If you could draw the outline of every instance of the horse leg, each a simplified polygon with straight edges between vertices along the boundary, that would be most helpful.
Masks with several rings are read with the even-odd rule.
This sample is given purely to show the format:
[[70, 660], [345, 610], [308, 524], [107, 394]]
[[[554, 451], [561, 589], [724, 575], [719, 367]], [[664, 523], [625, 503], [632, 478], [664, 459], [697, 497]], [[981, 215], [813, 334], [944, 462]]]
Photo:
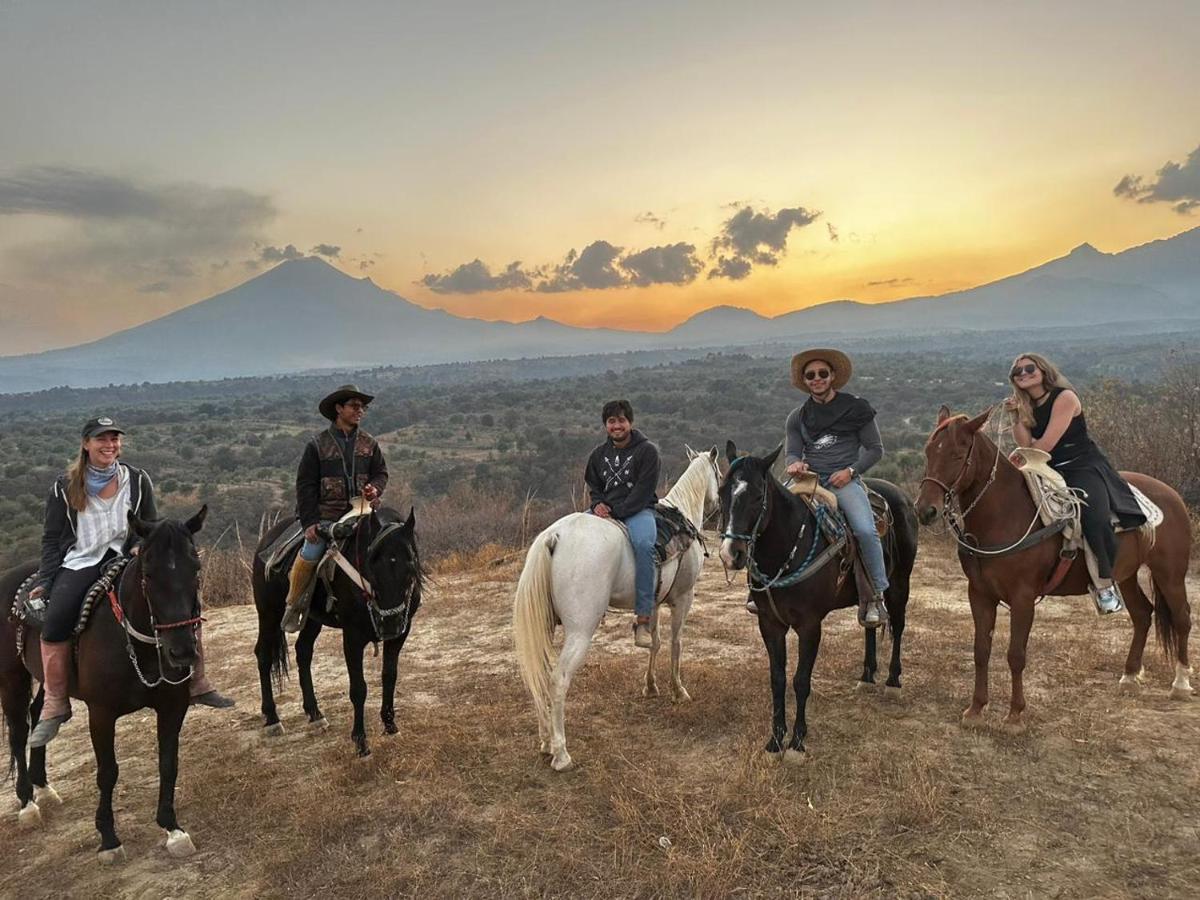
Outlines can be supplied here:
[[110, 864], [125, 859], [125, 853], [115, 830], [112, 802], [112, 795], [119, 776], [119, 768], [115, 751], [115, 717], [109, 710], [89, 707], [89, 726], [92, 745], [97, 764], [97, 781], [100, 797], [95, 819], [95, 825], [101, 836], [101, 844], [97, 854], [101, 863]]
[[1183, 570], [1173, 574], [1168, 572], [1152, 573], [1159, 635], [1170, 655], [1175, 657], [1175, 677], [1168, 696], [1173, 700], [1192, 700], [1193, 691], [1190, 681], [1190, 667], [1188, 653], [1188, 641], [1190, 633], [1190, 608], [1187, 597]]
[[785, 761], [793, 764], [802, 763], [805, 758], [804, 739], [807, 735], [806, 712], [806, 705], [811, 692], [811, 678], [821, 639], [821, 620], [805, 621], [798, 630], [799, 640], [799, 657], [793, 684], [796, 697], [796, 716], [791, 740], [784, 755]]
[[314, 646], [323, 626], [311, 616], [306, 622], [295, 643], [295, 650], [299, 680], [303, 699], [303, 708], [308, 717], [309, 723], [316, 729], [328, 728], [328, 723], [319, 709], [312, 680], [311, 665], [314, 653]]
[[30, 704], [31, 678], [22, 666], [21, 672], [14, 673], [13, 677], [3, 685], [3, 692], [0, 697], [7, 726], [11, 765], [15, 767], [15, 789], [19, 805], [18, 822], [25, 827], [35, 827], [42, 823], [40, 808], [34, 797], [34, 793], [27, 764], [27, 742], [31, 724], [27, 714]]
[[1145, 645], [1152, 622], [1153, 605], [1142, 590], [1136, 572], [1120, 584], [1119, 587], [1134, 628], [1133, 635], [1122, 675], [1119, 681], [1120, 690], [1125, 693], [1138, 693], [1143, 676], [1143, 658]]
[[354, 720], [351, 736], [356, 748], [358, 756], [364, 758], [370, 755], [370, 750], [367, 742], [364, 719], [364, 706], [367, 693], [367, 687], [363, 672], [363, 652], [367, 641], [347, 629], [343, 629], [343, 651], [350, 684], [349, 695], [354, 708]]
[[968, 708], [963, 712], [961, 721], [964, 726], [972, 727], [982, 725], [982, 714], [989, 701], [988, 688], [988, 672], [997, 608], [997, 603], [969, 585], [968, 592], [974, 624], [974, 653], [975, 685], [972, 700]]
[[650, 628], [652, 641], [649, 653], [648, 664], [642, 693], [644, 697], [656, 697], [659, 693], [656, 680], [655, 667], [657, 656], [661, 647], [660, 620], [661, 605], [656, 605], [651, 615]]
[[380, 716], [386, 734], [393, 735], [398, 733], [398, 729], [395, 723], [394, 704], [395, 687], [398, 679], [398, 659], [407, 636], [407, 632], [396, 638], [383, 643], [382, 688], [382, 694]]
[[573, 763], [566, 747], [565, 726], [565, 701], [574, 674], [583, 663], [590, 645], [592, 634], [581, 630], [573, 630], [565, 635], [563, 648], [551, 677], [552, 700], [550, 715], [550, 732], [551, 766], [557, 771], [564, 771], [572, 767]]
[[1003, 724], [1004, 730], [1012, 734], [1018, 734], [1024, 732], [1026, 725], [1024, 713], [1026, 706], [1023, 687], [1023, 673], [1026, 663], [1027, 644], [1035, 614], [1034, 597], [1029, 597], [1011, 601], [1010, 612], [1010, 639], [1007, 657], [1011, 674], [1012, 688], [1009, 713]]
[[187, 710], [187, 705], [183, 703], [157, 710], [157, 729], [160, 783], [156, 823], [167, 832], [166, 849], [173, 858], [182, 858], [192, 855], [196, 850], [188, 833], [180, 828], [176, 815], [174, 800], [178, 769], [179, 736]]
[[[30, 749], [29, 758], [29, 775], [33, 788], [35, 801], [43, 807], [48, 803], [55, 805], [61, 805], [63, 801], [56, 789], [49, 785], [46, 767], [46, 746]], [[29, 707], [29, 720], [31, 729], [41, 717], [45, 696], [44, 686], [39, 685], [38, 691]]]
[[760, 633], [768, 654], [773, 708], [771, 736], [765, 748], [766, 753], [779, 756], [784, 750], [784, 739], [786, 735], [786, 674], [787, 650], [786, 646], [787, 626], [777, 621], [774, 616], [765, 610], [758, 616]]
[[261, 710], [263, 717], [263, 733], [268, 736], [277, 736], [283, 734], [283, 726], [279, 719], [273, 691], [271, 668], [271, 642], [275, 637], [265, 633], [262, 625], [260, 624], [259, 636], [255, 646], [255, 655], [257, 660], [260, 682]]
[[694, 598], [694, 590], [689, 590], [685, 595], [676, 601], [672, 609], [671, 622], [671, 671], [673, 699], [677, 702], [689, 702], [691, 698], [681, 679], [682, 632]]
[[866, 691], [875, 689], [875, 676], [877, 669], [877, 629], [873, 628], [864, 629], [864, 657], [862, 674], [855, 687], [859, 691]]
[[899, 700], [902, 695], [902, 686], [900, 678], [902, 673], [901, 657], [902, 637], [906, 623], [906, 615], [909, 592], [908, 576], [897, 573], [888, 592], [888, 603], [889, 621], [892, 643], [888, 677], [884, 689], [884, 698]]

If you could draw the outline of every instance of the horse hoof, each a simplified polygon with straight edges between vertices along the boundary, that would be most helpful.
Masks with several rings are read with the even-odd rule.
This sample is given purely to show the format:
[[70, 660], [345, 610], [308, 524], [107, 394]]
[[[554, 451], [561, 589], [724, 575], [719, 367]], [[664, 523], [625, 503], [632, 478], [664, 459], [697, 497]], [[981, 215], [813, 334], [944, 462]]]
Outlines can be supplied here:
[[808, 761], [808, 753], [788, 747], [783, 754], [783, 762], [789, 765], [796, 766], [802, 766]]
[[263, 727], [263, 735], [266, 737], [276, 737], [284, 735], [284, 727], [281, 722], [277, 722]]
[[39, 827], [43, 824], [43, 820], [39, 806], [36, 801], [29, 801], [18, 813], [18, 822], [21, 827], [30, 829]]
[[103, 865], [112, 865], [125, 862], [127, 858], [123, 845], [119, 845], [114, 848], [99, 850], [97, 854], [98, 861]]
[[196, 851], [193, 841], [185, 831], [178, 829], [167, 833], [166, 848], [171, 857], [179, 859], [193, 855]]
[[[323, 732], [329, 729], [330, 726], [328, 721], [323, 715], [320, 718], [310, 721], [309, 726], [310, 730], [317, 732]], [[282, 733], [282, 726], [280, 726], [280, 733]]]
[[356, 751], [357, 758], [364, 760], [371, 756], [372, 751], [366, 746], [359, 746]]
[[857, 693], [875, 692], [880, 688], [876, 683], [859, 680], [854, 687]]
[[884, 699], [894, 702], [900, 702], [903, 698], [903, 691], [902, 687], [896, 686], [884, 686], [882, 695]]
[[674, 693], [674, 701], [678, 703], [686, 703], [691, 702], [692, 699], [689, 693], [684, 689], [680, 688], [677, 692]]
[[549, 757], [553, 756], [553, 751], [551, 750], [548, 742], [542, 741], [539, 745], [539, 754], [543, 756]]
[[965, 713], [961, 716], [960, 723], [961, 727], [970, 730], [979, 730], [986, 727], [986, 723], [981, 713]]
[[1193, 699], [1193, 690], [1189, 687], [1173, 686], [1168, 695], [1170, 700], [1189, 701]]
[[1122, 694], [1130, 696], [1136, 696], [1140, 694], [1141, 686], [1136, 677], [1128, 675], [1122, 675], [1119, 681], [1119, 690]]
[[1010, 717], [1005, 719], [1002, 725], [1002, 729], [1006, 734], [1014, 736], [1024, 734], [1028, 728], [1023, 718], [1014, 718]]
[[659, 691], [656, 685], [650, 685], [648, 684], [643, 687], [642, 696], [645, 698], [657, 697], [659, 695]]
[[571, 770], [574, 766], [572, 758], [565, 751], [559, 756], [555, 756], [551, 762], [551, 767], [558, 772], [565, 772]]
[[398, 733], [398, 727], [393, 720], [384, 723], [384, 732], [388, 735], [394, 735]]

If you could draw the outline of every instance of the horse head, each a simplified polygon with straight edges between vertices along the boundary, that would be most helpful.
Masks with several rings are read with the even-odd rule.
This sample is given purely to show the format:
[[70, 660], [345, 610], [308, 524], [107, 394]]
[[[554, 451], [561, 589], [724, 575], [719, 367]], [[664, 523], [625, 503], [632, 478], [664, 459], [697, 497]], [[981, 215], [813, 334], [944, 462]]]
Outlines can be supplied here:
[[374, 532], [366, 554], [363, 574], [372, 586], [381, 618], [380, 629], [384, 639], [395, 637], [406, 628], [411, 616], [420, 605], [425, 576], [420, 560], [415, 535], [415, 510], [411, 509], [406, 520], [402, 521], [395, 510], [385, 509], [375, 516], [379, 526]]
[[953, 415], [944, 404], [940, 408], [936, 425], [925, 446], [926, 465], [916, 503], [918, 518], [923, 525], [931, 525], [943, 511], [946, 497], [960, 494], [972, 487], [979, 476], [972, 463], [977, 434], [990, 417], [991, 407], [973, 419], [963, 415]]
[[173, 665], [184, 668], [194, 663], [197, 651], [195, 627], [200, 615], [199, 588], [201, 565], [193, 537], [202, 527], [207, 515], [207, 505], [203, 505], [197, 513], [185, 522], [170, 519], [148, 522], [141, 519], [131, 510], [127, 516], [131, 530], [141, 541], [137, 552], [136, 567], [140, 577], [140, 593], [152, 619], [154, 632], [161, 642], [166, 659]]
[[717, 463], [718, 455], [718, 450], [715, 445], [707, 451], [697, 452], [685, 444], [685, 449], [689, 463], [689, 469], [694, 467], [704, 475], [705, 492], [703, 508], [701, 512], [701, 522], [707, 521], [719, 507], [719, 495], [720, 477]]
[[727, 441], [726, 453], [729, 468], [719, 490], [722, 540], [720, 554], [723, 562], [729, 569], [742, 570], [748, 563], [751, 542], [761, 533], [769, 515], [769, 491], [772, 467], [782, 450], [782, 443], [765, 457], [739, 456], [734, 441]]

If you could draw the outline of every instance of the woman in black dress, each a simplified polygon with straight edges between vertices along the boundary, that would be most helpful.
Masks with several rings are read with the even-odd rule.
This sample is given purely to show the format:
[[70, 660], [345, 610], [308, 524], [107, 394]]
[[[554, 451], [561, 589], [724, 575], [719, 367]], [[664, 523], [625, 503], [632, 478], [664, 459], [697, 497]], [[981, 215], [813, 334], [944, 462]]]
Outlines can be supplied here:
[[1098, 580], [1091, 591], [1100, 615], [1118, 612], [1124, 607], [1118, 587], [1112, 580], [1112, 568], [1117, 552], [1117, 541], [1112, 522], [1114, 517], [1123, 529], [1143, 525], [1146, 520], [1130, 488], [1089, 435], [1080, 399], [1069, 382], [1050, 361], [1038, 354], [1025, 353], [1015, 359], [1009, 376], [1015, 390], [1004, 406], [1013, 418], [1012, 433], [1018, 446], [1040, 449], [1050, 454], [1050, 464], [1062, 474], [1068, 486], [1081, 490], [1085, 503], [1081, 511], [1084, 536], [1096, 559]]

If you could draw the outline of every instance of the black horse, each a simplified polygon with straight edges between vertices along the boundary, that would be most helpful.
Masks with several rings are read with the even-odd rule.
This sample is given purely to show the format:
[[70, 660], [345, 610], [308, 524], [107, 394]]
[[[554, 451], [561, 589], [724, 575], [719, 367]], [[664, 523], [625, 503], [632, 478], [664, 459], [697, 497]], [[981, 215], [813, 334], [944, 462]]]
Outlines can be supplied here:
[[[344, 655], [350, 682], [350, 698], [354, 707], [354, 723], [351, 735], [359, 756], [370, 755], [364, 721], [364, 704], [368, 690], [363, 674], [363, 650], [368, 643], [383, 641], [383, 694], [380, 714], [386, 733], [395, 735], [394, 696], [400, 652], [410, 632], [412, 619], [420, 605], [425, 578], [415, 538], [415, 514], [411, 511], [403, 523], [395, 510], [385, 508], [357, 520], [343, 553], [370, 588], [370, 596], [341, 568], [335, 570], [332, 599], [320, 582], [315, 586], [310, 614], [295, 643], [304, 708], [310, 723], [321, 728], [327, 726], [313, 691], [311, 666], [314, 644], [324, 625], [341, 628]], [[260, 627], [255, 650], [259, 671], [265, 732], [269, 735], [283, 734], [272, 690], [288, 673], [288, 645], [281, 627], [288, 591], [286, 565], [269, 580], [260, 553], [293, 523], [285, 520], [267, 531], [260, 540], [253, 570], [253, 586]]]
[[[103, 863], [125, 858], [124, 849], [115, 831], [112, 796], [119, 772], [114, 743], [116, 719], [142, 708], [153, 708], [157, 717], [160, 786], [156, 822], [167, 831], [167, 848], [173, 857], [189, 856], [195, 849], [190, 837], [179, 825], [173, 802], [178, 769], [179, 734], [189, 705], [189, 682], [197, 651], [195, 627], [200, 620], [198, 586], [201, 563], [192, 536], [201, 529], [208, 509], [204, 507], [186, 523], [170, 520], [148, 523], [129, 513], [130, 529], [143, 540], [137, 555], [126, 565], [112, 599], [100, 603], [77, 642], [77, 665], [71, 696], [87, 704], [91, 740], [96, 760], [100, 802], [94, 819], [102, 841], [98, 852]], [[17, 588], [38, 566], [33, 562], [9, 570], [0, 580], [0, 696], [9, 732], [10, 769], [14, 769], [22, 822], [39, 823], [38, 799], [58, 800], [46, 781], [45, 748], [35, 749], [26, 764], [27, 738], [41, 711], [43, 691], [31, 702], [31, 680], [42, 678], [38, 632], [11, 623], [9, 614]], [[25, 629], [23, 659], [17, 652], [17, 627]]]
[[[811, 687], [811, 675], [820, 645], [823, 619], [831, 610], [858, 605], [858, 597], [854, 574], [844, 565], [845, 553], [829, 549], [839, 541], [833, 534], [846, 526], [835, 523], [826, 528], [804, 501], [787, 491], [770, 472], [783, 446], [764, 457], [739, 457], [732, 440], [726, 445], [730, 466], [720, 491], [723, 528], [722, 558], [731, 569], [742, 570], [753, 562], [750, 580], [752, 597], [756, 600], [760, 632], [769, 656], [773, 707], [772, 735], [765, 749], [773, 755], [785, 751], [788, 760], [801, 761], [807, 729], [805, 710]], [[892, 634], [892, 654], [885, 692], [897, 697], [901, 688], [901, 645], [911, 574], [917, 550], [918, 525], [912, 503], [897, 486], [879, 479], [864, 479], [871, 488], [885, 498], [891, 511], [893, 540], [884, 541], [890, 585], [885, 596]], [[798, 633], [800, 656], [794, 680], [797, 706], [793, 734], [786, 744], [786, 637], [791, 628]], [[859, 688], [874, 687], [877, 667], [875, 629], [865, 630], [865, 656]]]

